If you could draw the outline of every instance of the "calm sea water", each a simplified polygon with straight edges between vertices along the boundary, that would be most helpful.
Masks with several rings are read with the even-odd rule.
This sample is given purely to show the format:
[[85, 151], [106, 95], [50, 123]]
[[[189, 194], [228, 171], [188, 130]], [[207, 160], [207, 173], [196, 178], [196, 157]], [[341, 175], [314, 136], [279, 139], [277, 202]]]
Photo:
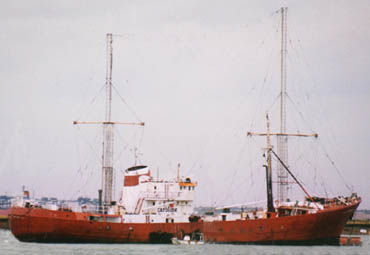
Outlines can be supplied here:
[[215, 255], [219, 254], [246, 255], [268, 255], [272, 254], [301, 255], [332, 255], [349, 254], [370, 255], [370, 236], [362, 236], [363, 245], [360, 247], [342, 247], [320, 246], [309, 247], [295, 246], [269, 246], [247, 245], [224, 245], [208, 244], [197, 246], [154, 245], [114, 244], [115, 245], [105, 244], [47, 244], [25, 243], [20, 242], [14, 238], [10, 231], [0, 230], [0, 254], [13, 255], [27, 255], [31, 254], [38, 255], [48, 254], [59, 255], [69, 255], [73, 254], [84, 255], [111, 255], [126, 254], [139, 255], [170, 254], [168, 255], [184, 254], [188, 255], [195, 254], [210, 254]]

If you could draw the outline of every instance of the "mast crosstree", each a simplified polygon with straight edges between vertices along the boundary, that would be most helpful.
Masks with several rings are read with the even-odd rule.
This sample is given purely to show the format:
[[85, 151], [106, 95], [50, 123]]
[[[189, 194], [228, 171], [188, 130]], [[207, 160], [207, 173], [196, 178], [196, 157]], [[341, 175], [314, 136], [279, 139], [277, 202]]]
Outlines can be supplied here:
[[112, 201], [114, 201], [114, 178], [115, 174], [113, 164], [114, 142], [114, 125], [118, 124], [125, 125], [136, 125], [143, 126], [146, 124], [143, 122], [134, 123], [130, 122], [115, 122], [111, 120], [112, 114], [112, 85], [113, 51], [113, 36], [110, 32], [107, 35], [107, 59], [106, 82], [106, 102], [105, 121], [74, 121], [73, 124], [103, 124], [103, 142], [102, 165], [102, 181], [103, 199], [104, 205], [111, 205]]
[[[270, 141], [270, 137], [273, 136], [281, 137], [285, 138], [290, 136], [301, 137], [313, 137], [317, 138], [318, 134], [317, 133], [309, 134], [304, 134], [296, 133], [298, 134], [278, 133], [270, 133], [270, 124], [269, 120], [268, 113], [266, 113], [267, 128], [267, 132], [265, 133], [251, 132], [247, 132], [247, 136], [266, 136], [267, 148], [266, 146], [267, 156], [267, 162], [266, 171], [267, 193], [267, 204], [269, 213], [274, 211], [273, 207], [272, 182], [272, 170], [271, 157], [271, 153], [274, 153]], [[284, 169], [288, 174], [286, 163], [279, 157], [278, 156], [278, 160], [280, 164], [284, 167]], [[278, 200], [282, 203], [284, 201]]]

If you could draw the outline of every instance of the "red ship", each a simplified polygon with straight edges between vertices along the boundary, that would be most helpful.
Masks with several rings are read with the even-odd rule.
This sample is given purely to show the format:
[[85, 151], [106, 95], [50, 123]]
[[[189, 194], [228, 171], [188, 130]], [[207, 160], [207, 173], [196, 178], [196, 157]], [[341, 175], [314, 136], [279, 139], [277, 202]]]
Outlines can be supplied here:
[[[309, 209], [292, 207], [286, 208], [278, 208], [277, 213], [270, 214], [270, 218], [265, 217], [252, 219], [247, 217], [234, 220], [221, 220], [207, 221], [199, 220], [195, 222], [173, 222], [152, 223], [148, 222], [140, 223], [123, 223], [124, 216], [73, 212], [66, 210], [59, 210], [55, 211], [41, 208], [12, 207], [10, 217], [11, 231], [18, 240], [27, 242], [76, 243], [170, 243], [172, 237], [183, 238], [186, 234], [203, 233], [205, 242], [222, 243], [239, 243], [313, 245], [325, 244], [338, 245], [340, 235], [346, 222], [353, 214], [361, 200], [354, 197], [347, 200], [345, 204], [332, 203], [326, 204], [325, 208], [314, 213], [309, 213]], [[295, 210], [295, 215], [291, 214]]]
[[[106, 120], [102, 122], [74, 122], [74, 124], [103, 124], [104, 132], [103, 165], [103, 186], [99, 193], [99, 206], [95, 209], [84, 207], [77, 209], [54, 205], [43, 207], [30, 200], [20, 200], [12, 206], [9, 217], [11, 231], [18, 240], [28, 242], [71, 243], [170, 243], [173, 237], [183, 239], [186, 235], [195, 236], [201, 234], [205, 242], [214, 243], [267, 244], [321, 245], [323, 244], [339, 245], [339, 238], [348, 219], [352, 217], [361, 200], [356, 194], [346, 197], [338, 197], [331, 199], [326, 199], [310, 196], [286, 165], [284, 140], [285, 136], [310, 136], [317, 137], [317, 134], [287, 134], [284, 123], [279, 133], [270, 133], [268, 114], [267, 116], [267, 133], [248, 132], [248, 135], [266, 136], [267, 146], [265, 150], [267, 154], [266, 176], [267, 196], [267, 209], [245, 211], [235, 214], [225, 211], [218, 215], [209, 215], [201, 216], [193, 215], [193, 198], [197, 183], [188, 178], [180, 176], [180, 165], [176, 179], [167, 181], [152, 178], [148, 166], [135, 166], [126, 170], [122, 189], [121, 198], [118, 202], [113, 200], [113, 127], [117, 124], [133, 124], [144, 125], [144, 123], [131, 123], [113, 122], [110, 115], [112, 84], [112, 35], [108, 33], [107, 103]], [[287, 183], [288, 173], [306, 194], [305, 200], [300, 202], [287, 202], [283, 185]], [[273, 201], [272, 186], [272, 174], [271, 159], [274, 155], [279, 163], [279, 182], [282, 186], [278, 195], [279, 199]], [[286, 46], [286, 33], [282, 33], [282, 70], [284, 69]], [[271, 136], [278, 136], [278, 154], [273, 150], [269, 140]], [[282, 28], [286, 28], [286, 8], [282, 8]]]

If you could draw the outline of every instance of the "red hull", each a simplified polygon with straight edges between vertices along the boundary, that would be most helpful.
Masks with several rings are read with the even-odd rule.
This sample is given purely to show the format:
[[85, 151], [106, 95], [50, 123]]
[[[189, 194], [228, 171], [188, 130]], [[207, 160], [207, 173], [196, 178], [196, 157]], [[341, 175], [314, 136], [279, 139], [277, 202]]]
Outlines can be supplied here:
[[171, 238], [182, 233], [191, 233], [195, 231], [200, 231], [202, 223], [118, 223], [89, 221], [88, 216], [96, 214], [55, 211], [37, 208], [18, 208], [16, 207], [11, 209], [10, 220], [10, 224], [12, 232], [17, 239], [21, 241], [36, 242], [48, 242], [57, 243], [61, 242], [66, 243], [70, 242], [75, 243], [169, 243]]
[[267, 219], [247, 220], [215, 222], [205, 222], [203, 226], [203, 230], [205, 234], [205, 240], [220, 243], [249, 243], [272, 244], [339, 244], [339, 238], [347, 221], [353, 214], [359, 204], [359, 202], [349, 206], [338, 206], [320, 211], [315, 214], [311, 214], [271, 218]]
[[61, 242], [88, 243], [169, 243], [172, 236], [182, 238], [184, 234], [198, 231], [203, 233], [206, 242], [227, 243], [249, 243], [272, 244], [339, 244], [339, 237], [347, 220], [354, 213], [360, 202], [347, 206], [337, 206], [320, 211], [314, 214], [280, 217], [266, 219], [248, 220], [201, 222], [191, 223], [116, 223], [89, 221], [88, 216], [92, 214], [49, 210], [37, 208], [23, 208], [15, 207], [11, 209], [10, 218], [11, 231], [18, 240], [30, 242], [48, 242], [57, 243]]

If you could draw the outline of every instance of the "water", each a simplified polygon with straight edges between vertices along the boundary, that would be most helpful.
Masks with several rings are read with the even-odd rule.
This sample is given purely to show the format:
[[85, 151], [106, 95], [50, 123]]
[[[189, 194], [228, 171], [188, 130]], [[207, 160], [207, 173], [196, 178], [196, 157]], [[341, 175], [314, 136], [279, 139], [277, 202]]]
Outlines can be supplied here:
[[118, 255], [122, 254], [129, 255], [167, 254], [171, 255], [182, 254], [188, 255], [195, 254], [209, 254], [216, 255], [220, 254], [245, 255], [276, 255], [280, 254], [293, 255], [339, 255], [343, 254], [360, 255], [370, 255], [370, 236], [362, 236], [363, 245], [360, 247], [343, 247], [321, 246], [270, 246], [248, 245], [224, 245], [208, 244], [196, 246], [155, 245], [125, 244], [50, 244], [24, 243], [20, 242], [14, 238], [10, 231], [0, 230], [0, 254], [9, 255], [41, 255], [45, 254], [62, 255]]

